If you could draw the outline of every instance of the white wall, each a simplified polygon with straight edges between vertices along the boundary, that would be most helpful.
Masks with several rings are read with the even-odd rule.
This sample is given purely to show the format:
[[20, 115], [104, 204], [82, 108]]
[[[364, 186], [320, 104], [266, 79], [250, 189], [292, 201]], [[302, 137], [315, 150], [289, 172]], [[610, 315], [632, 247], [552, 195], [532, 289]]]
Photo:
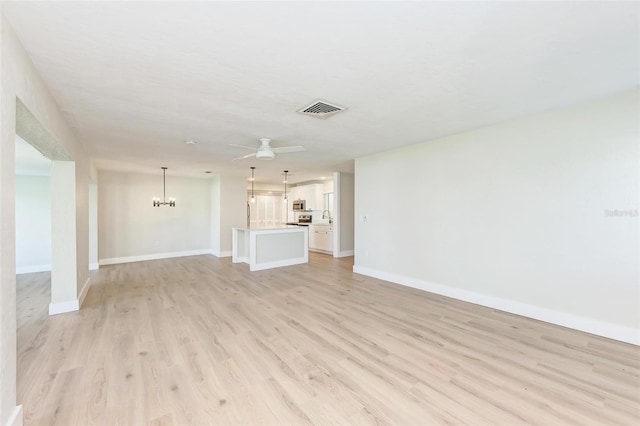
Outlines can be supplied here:
[[[508, 122], [474, 131], [356, 159], [356, 242], [355, 271], [622, 340], [640, 343], [639, 218], [638, 116], [639, 91], [632, 91], [605, 99]], [[635, 212], [636, 216], [610, 217], [605, 212], [617, 209]], [[359, 220], [366, 214], [367, 222]]]
[[220, 226], [220, 216], [221, 212], [220, 203], [220, 191], [221, 181], [220, 176], [213, 176], [210, 181], [210, 197], [211, 205], [210, 212], [211, 210], [210, 223], [210, 237], [212, 254], [221, 258], [220, 239], [220, 235], [221, 231]]
[[15, 280], [16, 267], [15, 212], [15, 167], [16, 99], [19, 98], [49, 135], [64, 149], [76, 163], [76, 219], [76, 243], [78, 247], [76, 276], [77, 280], [76, 294], [80, 294], [80, 290], [88, 281], [88, 231], [86, 227], [88, 216], [86, 205], [88, 189], [87, 180], [89, 164], [86, 153], [66, 122], [52, 97], [3, 15], [0, 19], [0, 67], [0, 216], [0, 384], [0, 424], [22, 420], [22, 415], [16, 401], [16, 315]]
[[[99, 265], [98, 248], [98, 205], [97, 184], [92, 182], [89, 185], [89, 260], [88, 258], [90, 270], [97, 270]], [[97, 178], [97, 171], [96, 173], [96, 180]]]
[[55, 196], [52, 197], [51, 213], [52, 229], [52, 260], [51, 283], [51, 303], [49, 307], [49, 314], [62, 313], [79, 309], [78, 296], [77, 268], [78, 252], [76, 243], [77, 237], [76, 201], [77, 193], [74, 182], [76, 174], [75, 161], [51, 161], [51, 181]]
[[45, 271], [51, 270], [51, 179], [47, 176], [38, 176], [16, 175], [15, 183], [16, 255], [16, 274]]
[[333, 180], [328, 180], [323, 183], [323, 193], [333, 193], [334, 191], [334, 184]]
[[245, 178], [222, 176], [220, 178], [219, 195], [220, 217], [219, 222], [220, 226], [219, 233], [219, 244], [220, 252], [215, 254], [221, 256], [231, 256], [232, 244], [232, 227], [246, 227], [247, 201], [247, 197], [246, 188], [247, 184]]
[[210, 232], [211, 238], [211, 250], [214, 255], [218, 257], [229, 257], [232, 253], [232, 227], [246, 227], [247, 203], [247, 183], [245, 178], [222, 176], [214, 176], [210, 182], [211, 204]]
[[354, 255], [354, 174], [337, 172], [334, 175], [334, 197], [336, 213], [334, 231], [334, 257], [342, 257]]
[[172, 197], [176, 199], [176, 207], [163, 206], [153, 207], [152, 196], [163, 196], [162, 174], [154, 175], [127, 173], [99, 170], [98, 175], [98, 251], [100, 264], [107, 264], [183, 255], [210, 253], [210, 180], [173, 176], [168, 169], [166, 180], [167, 198]]

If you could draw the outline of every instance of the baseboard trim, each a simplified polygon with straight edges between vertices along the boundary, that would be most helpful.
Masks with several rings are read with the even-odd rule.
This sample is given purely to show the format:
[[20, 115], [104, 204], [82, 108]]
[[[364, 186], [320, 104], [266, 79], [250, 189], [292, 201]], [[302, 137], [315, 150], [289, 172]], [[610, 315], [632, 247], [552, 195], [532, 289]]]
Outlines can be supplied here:
[[339, 258], [343, 257], [347, 257], [354, 256], [354, 250], [345, 250], [347, 251], [342, 251], [338, 252], [336, 256], [333, 256]]
[[196, 255], [211, 254], [211, 249], [204, 249], [200, 250], [196, 250], [175, 252], [158, 253], [156, 254], [122, 257], [99, 259], [99, 266], [108, 265], [153, 260], [165, 259], [170, 258], [192, 256]]
[[223, 251], [211, 250], [210, 253], [215, 256], [219, 258], [227, 257], [231, 257], [232, 255], [232, 251]]
[[71, 312], [78, 311], [80, 304], [78, 299], [64, 302], [53, 303], [53, 302], [49, 304], [49, 316], [54, 315]]
[[353, 272], [401, 285], [480, 305], [550, 323], [640, 346], [640, 330], [632, 328], [550, 309], [496, 297], [443, 285], [361, 266], [353, 265]]
[[12, 414], [9, 418], [7, 423], [5, 424], [8, 426], [23, 426], [23, 406], [21, 405], [17, 405]]
[[81, 291], [79, 297], [79, 307], [81, 307], [87, 294], [89, 289], [91, 285], [90, 282], [90, 278], [87, 278], [86, 282]]
[[89, 266], [89, 270], [93, 271], [94, 270], [98, 270], [99, 268], [99, 263], [90, 263]]
[[51, 271], [51, 264], [46, 264], [42, 265], [38, 265], [26, 266], [16, 267], [16, 274], [36, 273], [37, 272], [46, 272]]

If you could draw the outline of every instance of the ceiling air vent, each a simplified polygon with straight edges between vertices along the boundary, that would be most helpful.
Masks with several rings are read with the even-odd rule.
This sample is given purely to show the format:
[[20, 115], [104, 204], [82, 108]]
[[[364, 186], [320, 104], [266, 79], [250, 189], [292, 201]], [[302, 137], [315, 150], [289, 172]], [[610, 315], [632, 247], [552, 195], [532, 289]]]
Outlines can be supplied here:
[[320, 100], [316, 100], [311, 104], [297, 111], [306, 115], [324, 119], [332, 115], [347, 109], [325, 101]]

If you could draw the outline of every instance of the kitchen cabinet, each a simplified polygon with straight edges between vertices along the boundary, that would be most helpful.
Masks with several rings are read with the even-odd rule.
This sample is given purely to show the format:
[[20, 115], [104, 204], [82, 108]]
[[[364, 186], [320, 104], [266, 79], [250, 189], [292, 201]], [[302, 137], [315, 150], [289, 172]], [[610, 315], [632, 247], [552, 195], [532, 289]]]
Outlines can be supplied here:
[[309, 249], [317, 249], [318, 247], [318, 234], [316, 230], [315, 232], [315, 227], [311, 226], [309, 228], [309, 240], [308, 245], [309, 243]]
[[329, 253], [333, 253], [333, 225], [325, 224], [314, 224], [309, 227], [309, 249], [313, 251], [317, 251]]
[[303, 187], [292, 187], [289, 192], [288, 197], [290, 202], [301, 199], [305, 199], [303, 198], [301, 198], [301, 188]]
[[310, 210], [324, 210], [324, 185], [322, 184], [315, 184], [314, 186], [313, 184], [314, 208]]
[[263, 226], [266, 225], [274, 225], [282, 222], [283, 216], [282, 212], [283, 204], [279, 196], [267, 195], [255, 195], [256, 203], [249, 203], [250, 207], [250, 222], [252, 226], [259, 225]]
[[292, 200], [302, 199], [306, 201], [306, 210], [323, 210], [324, 204], [324, 184], [311, 184], [309, 185], [305, 185], [292, 188]]

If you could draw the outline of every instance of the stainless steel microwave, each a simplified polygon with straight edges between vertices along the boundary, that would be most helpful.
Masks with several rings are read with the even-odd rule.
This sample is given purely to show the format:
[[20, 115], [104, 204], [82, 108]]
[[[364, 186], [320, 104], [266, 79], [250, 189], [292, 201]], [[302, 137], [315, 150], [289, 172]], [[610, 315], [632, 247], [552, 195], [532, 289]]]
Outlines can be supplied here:
[[306, 204], [305, 200], [294, 200], [292, 204], [293, 208], [293, 211], [305, 211], [306, 209]]

